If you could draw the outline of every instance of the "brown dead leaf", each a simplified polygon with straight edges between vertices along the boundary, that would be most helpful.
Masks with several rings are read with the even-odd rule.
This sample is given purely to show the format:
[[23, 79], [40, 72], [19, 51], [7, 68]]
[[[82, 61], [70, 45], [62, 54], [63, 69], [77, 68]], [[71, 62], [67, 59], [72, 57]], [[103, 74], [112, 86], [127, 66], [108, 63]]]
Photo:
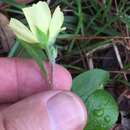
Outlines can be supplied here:
[[0, 13], [0, 44], [1, 48], [0, 49], [0, 53], [4, 52], [8, 52], [12, 46], [15, 41], [15, 37], [13, 33], [9, 27], [8, 24], [9, 24], [9, 20], [8, 19], [4, 14]]

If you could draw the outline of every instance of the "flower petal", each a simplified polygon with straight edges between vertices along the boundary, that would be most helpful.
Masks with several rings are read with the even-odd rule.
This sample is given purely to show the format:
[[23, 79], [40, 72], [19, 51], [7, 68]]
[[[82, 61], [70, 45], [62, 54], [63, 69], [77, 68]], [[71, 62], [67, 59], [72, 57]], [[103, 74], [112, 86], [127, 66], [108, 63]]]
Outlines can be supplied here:
[[31, 31], [22, 23], [16, 19], [12, 18], [11, 19], [9, 26], [19, 39], [20, 39], [29, 43], [37, 43], [38, 41], [37, 40], [32, 33], [33, 32], [29, 32]]
[[34, 19], [34, 8], [32, 7], [27, 7], [22, 9], [24, 13], [26, 19], [29, 25], [30, 29], [33, 33], [35, 35], [36, 34], [36, 30], [35, 26], [36, 26]]
[[62, 24], [63, 26], [64, 19], [64, 15], [62, 11], [61, 12], [59, 5], [55, 10], [53, 14], [49, 29], [49, 41], [50, 43], [54, 42], [58, 34], [61, 30]]
[[39, 30], [40, 30], [46, 34], [48, 33], [48, 31], [51, 19], [51, 12], [49, 8], [47, 3], [45, 2], [39, 1], [41, 2], [37, 2], [39, 3], [33, 5], [34, 12], [35, 24]]

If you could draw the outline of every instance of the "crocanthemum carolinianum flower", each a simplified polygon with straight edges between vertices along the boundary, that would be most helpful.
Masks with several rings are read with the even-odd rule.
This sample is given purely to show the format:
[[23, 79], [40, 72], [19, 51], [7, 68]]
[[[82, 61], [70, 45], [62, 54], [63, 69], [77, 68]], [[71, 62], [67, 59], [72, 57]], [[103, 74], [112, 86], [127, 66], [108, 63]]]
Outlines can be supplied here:
[[41, 43], [42, 46], [43, 44], [43, 47], [49, 45], [54, 44], [54, 43], [59, 32], [63, 30], [62, 26], [64, 21], [64, 15], [59, 6], [57, 7], [52, 15], [49, 7], [47, 3], [41, 1], [36, 4], [34, 4], [30, 7], [27, 7], [22, 9], [26, 19], [29, 26], [29, 29], [22, 23], [18, 20], [13, 18], [12, 17], [9, 25], [15, 34], [19, 39], [28, 43]]

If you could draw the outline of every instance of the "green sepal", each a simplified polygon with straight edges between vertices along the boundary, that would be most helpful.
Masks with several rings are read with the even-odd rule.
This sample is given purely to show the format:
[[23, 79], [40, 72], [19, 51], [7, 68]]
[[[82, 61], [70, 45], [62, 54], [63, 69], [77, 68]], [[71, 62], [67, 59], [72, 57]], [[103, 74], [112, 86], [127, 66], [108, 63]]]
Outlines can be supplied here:
[[46, 48], [44, 47], [47, 46], [48, 42], [48, 36], [38, 28], [36, 26], [36, 31], [37, 37], [42, 48]]
[[20, 42], [23, 47], [28, 53], [31, 57], [32, 55], [32, 58], [34, 58], [39, 66], [44, 76], [47, 77], [47, 71], [44, 65], [44, 60], [42, 55], [41, 57], [41, 50], [40, 52], [39, 48], [37, 48], [34, 46], [30, 44], [26, 43], [23, 41]]

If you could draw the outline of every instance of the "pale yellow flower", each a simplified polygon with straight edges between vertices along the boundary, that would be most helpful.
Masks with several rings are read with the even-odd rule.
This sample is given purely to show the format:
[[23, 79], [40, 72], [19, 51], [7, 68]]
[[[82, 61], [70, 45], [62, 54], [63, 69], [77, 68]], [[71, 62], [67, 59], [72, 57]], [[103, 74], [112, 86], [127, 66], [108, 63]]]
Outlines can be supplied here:
[[[57, 36], [62, 29], [62, 27], [64, 20], [64, 16], [62, 11], [61, 11], [59, 6], [56, 8], [52, 16], [51, 17], [51, 12], [49, 7], [47, 3], [41, 1], [36, 4], [34, 4], [30, 7], [23, 8], [23, 12], [28, 23], [30, 29], [29, 29], [22, 23], [16, 19], [13, 18], [12, 17], [9, 25], [18, 38], [26, 42], [31, 43], [41, 43], [41, 42], [38, 35], [41, 35], [40, 37], [44, 37], [41, 39], [47, 38], [47, 40], [45, 44], [52, 44], [54, 43]], [[42, 41], [43, 44], [46, 41]], [[40, 29], [40, 34], [38, 32]]]

